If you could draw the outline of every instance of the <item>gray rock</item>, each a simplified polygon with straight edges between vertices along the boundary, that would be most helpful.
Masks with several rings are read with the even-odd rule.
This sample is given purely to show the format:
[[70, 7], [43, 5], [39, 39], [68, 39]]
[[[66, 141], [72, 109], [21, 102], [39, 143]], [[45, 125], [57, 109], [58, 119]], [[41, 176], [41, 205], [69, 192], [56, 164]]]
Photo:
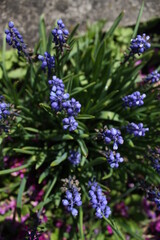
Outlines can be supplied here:
[[[16, 26], [20, 32], [23, 36], [25, 41], [28, 45], [32, 47], [36, 42], [38, 38], [39, 34], [39, 22], [40, 16], [44, 13], [47, 30], [47, 34], [53, 27], [55, 22], [58, 18], [62, 18], [69, 29], [78, 23], [80, 23], [79, 31], [84, 31], [86, 27], [86, 23], [92, 24], [94, 22], [100, 19], [107, 19], [106, 29], [110, 27], [114, 20], [121, 11], [124, 10], [125, 14], [123, 19], [121, 23], [122, 26], [134, 24], [136, 21], [137, 17], [140, 7], [142, 0], [76, 0], [0, 0], [0, 10], [1, 14], [0, 25], [0, 33], [2, 38], [4, 29], [9, 20], [14, 21]], [[144, 10], [142, 17], [142, 21], [145, 21], [157, 16], [158, 18], [160, 11], [160, 0], [146, 0]]]

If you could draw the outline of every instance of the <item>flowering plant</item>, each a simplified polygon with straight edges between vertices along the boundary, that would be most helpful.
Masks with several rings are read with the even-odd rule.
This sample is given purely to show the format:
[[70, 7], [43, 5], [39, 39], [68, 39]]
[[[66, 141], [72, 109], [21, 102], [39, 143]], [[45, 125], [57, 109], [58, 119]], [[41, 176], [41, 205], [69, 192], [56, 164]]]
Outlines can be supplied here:
[[[74, 37], [78, 26], [69, 31], [62, 20], [58, 21], [47, 40], [44, 20], [41, 16], [40, 27], [40, 42], [32, 52], [29, 51], [14, 23], [10, 21], [5, 33], [1, 66], [4, 74], [1, 83], [1, 93], [4, 97], [0, 103], [1, 137], [1, 167], [0, 174], [1, 182], [0, 187], [2, 203], [0, 209], [2, 215], [0, 221], [5, 222], [8, 218], [15, 223], [21, 223], [22, 233], [25, 239], [95, 239], [96, 234], [104, 239], [111, 234], [111, 239], [115, 239], [116, 234], [120, 240], [128, 236], [132, 239], [141, 239], [142, 231], [134, 221], [122, 220], [114, 213], [115, 206], [123, 200], [128, 206], [139, 202], [139, 207], [143, 194], [159, 206], [160, 200], [158, 186], [160, 178], [155, 166], [146, 153], [157, 147], [160, 141], [159, 134], [160, 125], [159, 118], [159, 110], [158, 87], [157, 83], [159, 75], [152, 74], [156, 81], [152, 81], [150, 75], [141, 87], [139, 71], [152, 59], [154, 52], [149, 41], [149, 37], [144, 34], [137, 35], [139, 20], [130, 36], [131, 42], [128, 51], [128, 55], [117, 54], [117, 48], [113, 47], [116, 28], [123, 16], [122, 12], [117, 18], [111, 28], [104, 34], [102, 30], [105, 22], [101, 21], [90, 27], [86, 35]], [[13, 70], [6, 69], [5, 41], [11, 46], [17, 49], [19, 55], [14, 54], [16, 61], [11, 61]], [[132, 214], [132, 208], [124, 207], [127, 211], [127, 218]], [[101, 236], [97, 232], [109, 228], [111, 233], [104, 231]], [[1, 234], [3, 238], [9, 223], [7, 224]], [[140, 64], [136, 65], [137, 58], [141, 60]], [[5, 198], [10, 203], [4, 203]], [[153, 84], [148, 84], [149, 80]], [[140, 17], [143, 5], [140, 11]]]

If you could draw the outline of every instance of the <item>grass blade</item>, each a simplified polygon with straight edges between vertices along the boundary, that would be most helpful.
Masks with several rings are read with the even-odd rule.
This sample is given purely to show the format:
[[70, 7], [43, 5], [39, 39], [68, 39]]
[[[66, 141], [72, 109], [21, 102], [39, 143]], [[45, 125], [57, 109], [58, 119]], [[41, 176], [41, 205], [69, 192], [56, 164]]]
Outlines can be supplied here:
[[112, 36], [115, 30], [119, 24], [122, 19], [124, 15], [124, 11], [123, 10], [115, 20], [113, 24], [109, 30], [106, 34], [104, 38], [104, 39], [108, 39], [107, 38]]
[[21, 184], [18, 192], [17, 201], [17, 211], [19, 216], [21, 216], [22, 202], [22, 196], [25, 189], [26, 182], [26, 178], [24, 177], [21, 182]]
[[144, 0], [142, 2], [142, 3], [139, 13], [139, 15], [138, 15], [136, 23], [132, 37], [133, 38], [135, 38], [137, 34], [140, 22], [144, 7]]

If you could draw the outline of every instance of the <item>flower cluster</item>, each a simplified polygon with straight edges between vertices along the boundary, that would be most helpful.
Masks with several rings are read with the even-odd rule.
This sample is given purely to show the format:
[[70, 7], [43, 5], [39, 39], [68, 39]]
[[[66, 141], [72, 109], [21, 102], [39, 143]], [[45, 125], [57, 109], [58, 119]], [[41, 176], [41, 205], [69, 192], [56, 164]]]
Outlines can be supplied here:
[[150, 200], [156, 203], [158, 210], [160, 210], [160, 192], [159, 191], [155, 189], [156, 190], [148, 190], [148, 196], [149, 200]]
[[89, 181], [88, 185], [90, 188], [89, 193], [90, 201], [92, 205], [92, 206], [96, 211], [96, 215], [98, 218], [102, 218], [103, 216], [107, 218], [108, 218], [111, 213], [110, 207], [106, 205], [108, 204], [106, 203], [108, 203], [106, 197], [103, 195], [101, 187], [99, 186], [97, 182], [93, 181], [94, 182]]
[[10, 108], [10, 104], [5, 103], [2, 99], [4, 98], [1, 96], [0, 97], [0, 119], [1, 121], [6, 119], [11, 113], [9, 109]]
[[136, 35], [138, 36], [134, 39], [131, 39], [130, 50], [130, 54], [131, 56], [136, 54], [140, 55], [145, 52], [145, 51], [151, 47], [151, 44], [147, 41], [151, 38], [148, 36], [145, 35], [147, 34], [143, 34], [142, 36], [140, 35]]
[[65, 93], [63, 81], [55, 76], [53, 76], [52, 80], [49, 80], [49, 84], [51, 85], [51, 89], [50, 96], [51, 106], [56, 112], [61, 111], [62, 111], [63, 106], [62, 105], [63, 101], [67, 100], [69, 98], [69, 94], [67, 93]]
[[72, 98], [71, 100], [66, 101], [62, 103], [63, 108], [65, 109], [69, 117], [70, 116], [77, 116], [81, 109], [81, 105], [78, 100], [77, 102], [76, 99]]
[[123, 144], [124, 141], [122, 135], [121, 137], [121, 133], [120, 130], [113, 128], [112, 127], [109, 131], [109, 129], [105, 129], [102, 133], [102, 137], [107, 145], [108, 144], [112, 141], [113, 141], [113, 150], [117, 150], [118, 149], [118, 145], [121, 144]]
[[78, 123], [75, 119], [75, 118], [71, 116], [72, 117], [65, 118], [62, 120], [63, 124], [63, 129], [66, 130], [68, 129], [69, 131], [73, 131], [77, 129], [78, 125]]
[[112, 151], [108, 151], [106, 155], [107, 160], [111, 168], [118, 168], [119, 167], [119, 163], [123, 162], [123, 158], [121, 157], [120, 153], [116, 152], [118, 153], [116, 153]]
[[6, 42], [11, 46], [14, 48], [16, 48], [18, 51], [18, 55], [23, 54], [27, 57], [29, 57], [28, 53], [26, 49], [27, 48], [22, 36], [17, 29], [17, 28], [14, 27], [14, 24], [11, 20], [8, 24], [9, 29], [5, 29], [6, 38]]
[[74, 166], [78, 165], [80, 163], [81, 159], [81, 155], [78, 151], [72, 150], [70, 150], [70, 154], [68, 158], [68, 159], [72, 164]]
[[143, 99], [146, 97], [146, 94], [142, 94], [142, 96], [139, 91], [137, 91], [135, 92], [130, 95], [128, 95], [122, 98], [125, 107], [130, 107], [128, 108], [138, 106], [142, 106], [144, 103]]
[[76, 130], [78, 126], [78, 122], [75, 120], [74, 116], [77, 116], [80, 111], [81, 107], [81, 104], [73, 98], [70, 101], [69, 98], [69, 94], [65, 92], [63, 81], [55, 76], [53, 76], [52, 80], [49, 80], [49, 83], [51, 87], [50, 98], [51, 104], [52, 110], [53, 108], [56, 112], [60, 111], [61, 113], [62, 109], [67, 115], [67, 117], [62, 120], [63, 124], [63, 129], [66, 130], [72, 131]]
[[126, 128], [127, 132], [131, 134], [134, 134], [135, 137], [145, 136], [145, 132], [150, 130], [148, 129], [150, 128], [145, 128], [143, 127], [143, 123], [138, 123], [138, 124], [131, 122], [133, 123], [129, 123]]
[[0, 207], [0, 214], [3, 215], [7, 212], [11, 210], [13, 211], [15, 209], [16, 205], [16, 200], [12, 198], [11, 199], [4, 202], [1, 202]]
[[65, 28], [65, 24], [63, 23], [62, 19], [59, 19], [57, 22], [57, 27], [52, 30], [53, 40], [53, 41], [57, 47], [58, 46], [60, 49], [62, 53], [63, 51], [63, 45], [64, 47], [69, 34], [69, 31]]
[[49, 76], [51, 74], [51, 70], [55, 68], [55, 57], [50, 55], [47, 51], [46, 53], [45, 51], [44, 56], [40, 55], [38, 55], [38, 58], [41, 62], [42, 60], [42, 63], [41, 68], [45, 71], [46, 68], [48, 68], [48, 72]]
[[62, 203], [73, 216], [77, 216], [78, 214], [78, 210], [75, 208], [82, 205], [81, 197], [80, 192], [79, 194], [80, 188], [78, 187], [79, 183], [74, 176], [73, 178], [69, 177], [69, 179], [62, 179], [62, 180], [64, 183], [62, 190], [65, 191], [65, 197], [66, 198], [62, 199]]
[[54, 92], [59, 90], [63, 92], [64, 94], [64, 87], [65, 87], [62, 80], [58, 78], [55, 76], [53, 76], [51, 81], [50, 79], [48, 82], [49, 84], [52, 88]]
[[154, 149], [155, 150], [151, 149], [148, 154], [149, 161], [150, 159], [152, 163], [152, 167], [156, 170], [159, 175], [160, 173], [160, 149], [158, 148]]
[[159, 81], [160, 79], [160, 73], [157, 72], [159, 71], [154, 71], [150, 73], [144, 80], [145, 83], [148, 83], [153, 84]]
[[11, 114], [10, 107], [11, 107], [10, 104], [5, 103], [3, 100], [3, 96], [0, 96], [0, 128], [1, 132], [3, 130], [6, 132], [8, 132], [8, 124], [9, 124], [7, 120], [8, 118]]

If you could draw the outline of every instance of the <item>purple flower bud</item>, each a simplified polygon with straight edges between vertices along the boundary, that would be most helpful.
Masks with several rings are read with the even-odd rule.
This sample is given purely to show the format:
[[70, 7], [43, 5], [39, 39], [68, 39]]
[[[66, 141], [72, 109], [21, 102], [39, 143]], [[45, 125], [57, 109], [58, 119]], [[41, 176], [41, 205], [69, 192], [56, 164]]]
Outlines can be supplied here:
[[10, 20], [8, 24], [9, 28], [13, 28], [14, 26], [14, 22], [11, 21]]

